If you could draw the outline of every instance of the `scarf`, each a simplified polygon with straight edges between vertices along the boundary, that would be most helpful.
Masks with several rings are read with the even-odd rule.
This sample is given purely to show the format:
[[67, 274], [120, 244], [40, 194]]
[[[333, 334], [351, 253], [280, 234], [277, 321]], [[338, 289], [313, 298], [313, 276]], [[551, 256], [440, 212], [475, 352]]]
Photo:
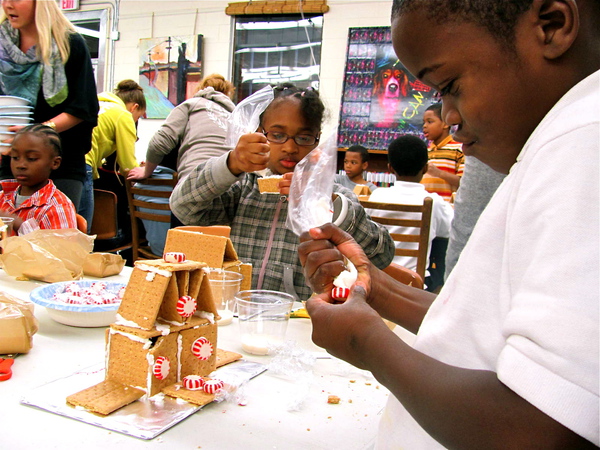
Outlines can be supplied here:
[[4, 95], [13, 95], [27, 99], [35, 107], [40, 87], [42, 87], [44, 98], [49, 105], [53, 107], [61, 103], [67, 98], [68, 90], [65, 71], [56, 42], [52, 38], [52, 47], [49, 64], [45, 64], [40, 61], [36, 53], [36, 46], [32, 46], [25, 54], [19, 49], [19, 31], [13, 28], [7, 20], [0, 24], [0, 89]]

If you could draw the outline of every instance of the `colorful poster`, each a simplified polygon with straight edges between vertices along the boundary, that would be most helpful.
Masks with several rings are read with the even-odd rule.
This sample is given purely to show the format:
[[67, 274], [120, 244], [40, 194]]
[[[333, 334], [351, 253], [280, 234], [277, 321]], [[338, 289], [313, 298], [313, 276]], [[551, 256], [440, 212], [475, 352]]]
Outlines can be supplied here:
[[146, 117], [154, 119], [164, 119], [176, 105], [193, 96], [197, 90], [202, 77], [202, 35], [195, 36], [172, 36], [157, 38], [140, 39], [140, 61], [139, 66], [140, 84], [144, 90], [147, 103]]
[[422, 118], [424, 110], [431, 104], [437, 101], [435, 91], [414, 78], [397, 59], [392, 47], [390, 27], [367, 27], [363, 28], [350, 28], [349, 33], [343, 93], [341, 105], [338, 139], [338, 147], [344, 147], [359, 144], [371, 149], [385, 150], [391, 141], [403, 134], [415, 134], [422, 137]]

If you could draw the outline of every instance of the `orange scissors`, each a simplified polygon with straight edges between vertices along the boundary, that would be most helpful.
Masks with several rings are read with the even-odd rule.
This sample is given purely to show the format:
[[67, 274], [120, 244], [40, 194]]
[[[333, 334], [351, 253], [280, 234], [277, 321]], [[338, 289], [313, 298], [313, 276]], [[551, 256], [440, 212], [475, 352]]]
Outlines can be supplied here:
[[11, 366], [12, 366], [14, 362], [14, 358], [0, 358], [0, 381], [5, 381], [11, 378], [12, 374]]

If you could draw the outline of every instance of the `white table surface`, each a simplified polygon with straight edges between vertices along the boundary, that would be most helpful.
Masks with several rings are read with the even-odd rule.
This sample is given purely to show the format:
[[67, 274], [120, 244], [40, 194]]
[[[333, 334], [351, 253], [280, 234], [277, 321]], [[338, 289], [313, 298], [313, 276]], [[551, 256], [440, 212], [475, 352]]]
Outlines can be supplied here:
[[[311, 356], [317, 356], [311, 371], [289, 375], [280, 375], [268, 370], [247, 383], [244, 390], [246, 405], [242, 407], [232, 400], [210, 404], [152, 440], [142, 440], [19, 403], [21, 399], [34, 388], [102, 362], [104, 358], [104, 328], [79, 328], [59, 324], [49, 317], [44, 307], [36, 305], [35, 314], [39, 321], [39, 331], [34, 337], [32, 351], [15, 359], [12, 379], [0, 383], [0, 448], [11, 449], [135, 449], [139, 448], [184, 449], [274, 448], [297, 449], [363, 449], [372, 447], [382, 409], [389, 394], [371, 375], [327, 354], [310, 340], [311, 324], [309, 319], [290, 319], [286, 337]], [[234, 323], [219, 328], [218, 347], [243, 354], [246, 360], [268, 364], [273, 357], [244, 354], [239, 343], [238, 328], [234, 318]], [[46, 283], [16, 281], [0, 269], [0, 290], [21, 298], [27, 298], [32, 289]], [[104, 280], [127, 282], [132, 269], [126, 266], [121, 274]], [[327, 404], [329, 394], [340, 396], [340, 404]], [[399, 329], [400, 336], [410, 341], [411, 336]]]

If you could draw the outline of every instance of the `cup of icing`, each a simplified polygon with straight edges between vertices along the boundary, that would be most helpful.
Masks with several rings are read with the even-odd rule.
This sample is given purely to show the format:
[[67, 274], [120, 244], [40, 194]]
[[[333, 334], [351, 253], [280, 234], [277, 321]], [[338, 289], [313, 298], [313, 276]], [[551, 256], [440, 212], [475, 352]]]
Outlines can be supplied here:
[[208, 277], [210, 281], [211, 289], [218, 313], [221, 318], [218, 322], [219, 326], [231, 324], [234, 312], [235, 302], [234, 296], [240, 291], [241, 283], [243, 279], [243, 275], [236, 272], [217, 269], [213, 269], [208, 272]]
[[282, 292], [267, 290], [250, 290], [238, 292], [235, 296], [242, 350], [253, 355], [267, 355], [270, 349], [284, 342], [287, 328], [294, 299], [291, 295]]

